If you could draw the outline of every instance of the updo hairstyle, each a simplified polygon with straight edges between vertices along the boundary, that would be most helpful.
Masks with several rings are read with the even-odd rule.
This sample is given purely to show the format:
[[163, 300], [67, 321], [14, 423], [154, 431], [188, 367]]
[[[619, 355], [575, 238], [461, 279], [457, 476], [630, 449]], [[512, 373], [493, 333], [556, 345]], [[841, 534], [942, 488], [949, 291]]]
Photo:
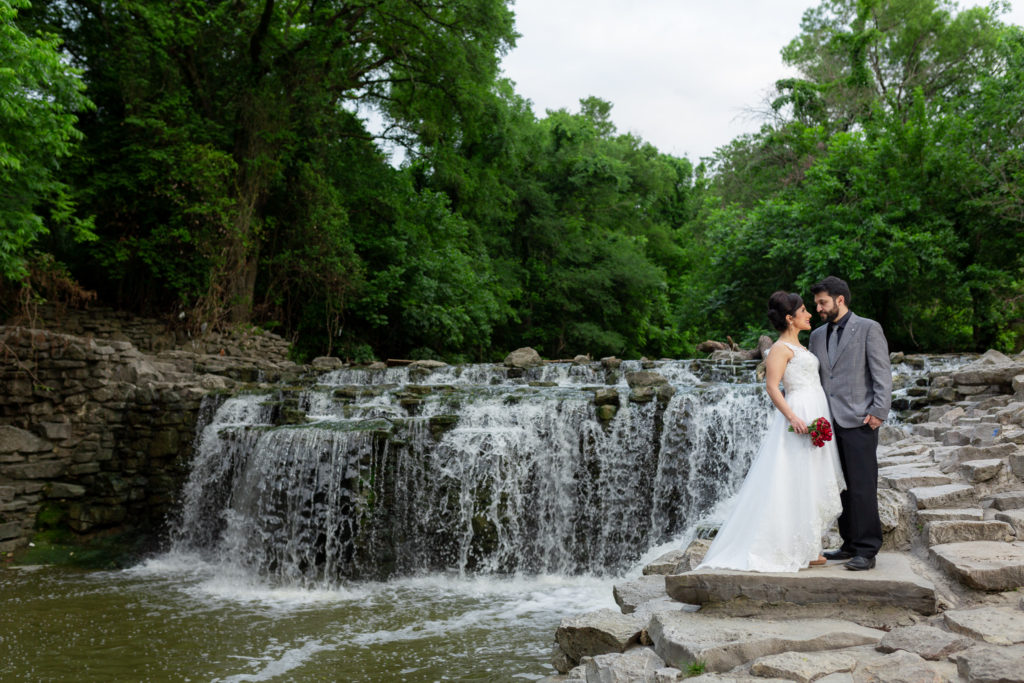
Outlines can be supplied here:
[[786, 330], [789, 324], [786, 317], [795, 314], [803, 304], [802, 298], [797, 293], [790, 293], [783, 291], [776, 291], [771, 296], [768, 303], [768, 309], [767, 313], [770, 323], [780, 332]]

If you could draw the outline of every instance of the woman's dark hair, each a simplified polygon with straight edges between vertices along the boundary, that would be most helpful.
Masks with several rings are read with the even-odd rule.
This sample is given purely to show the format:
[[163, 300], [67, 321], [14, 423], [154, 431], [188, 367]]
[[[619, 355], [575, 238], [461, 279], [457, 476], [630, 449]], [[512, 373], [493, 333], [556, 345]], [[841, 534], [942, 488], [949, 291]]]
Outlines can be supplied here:
[[776, 291], [771, 296], [768, 303], [768, 309], [767, 314], [770, 322], [780, 332], [785, 330], [788, 326], [787, 316], [796, 314], [800, 307], [804, 305], [802, 298], [797, 293], [790, 293], [783, 291]]

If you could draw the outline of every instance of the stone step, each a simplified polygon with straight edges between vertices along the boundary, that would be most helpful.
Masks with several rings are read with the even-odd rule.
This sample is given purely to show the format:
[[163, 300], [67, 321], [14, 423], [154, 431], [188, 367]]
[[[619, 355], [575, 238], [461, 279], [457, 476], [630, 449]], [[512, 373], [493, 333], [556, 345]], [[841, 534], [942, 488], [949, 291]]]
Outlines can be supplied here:
[[787, 652], [813, 652], [838, 649], [876, 643], [886, 634], [882, 631], [835, 619], [803, 619], [782, 621], [755, 619], [745, 619], [739, 625], [736, 619], [706, 616], [699, 613], [674, 611], [656, 613], [648, 624], [647, 633], [654, 645], [655, 652], [665, 661], [677, 667], [684, 667], [689, 663], [703, 662], [708, 672], [724, 672], [763, 656]]
[[992, 644], [1005, 645], [1024, 644], [1024, 610], [1002, 607], [982, 607], [977, 608], [952, 610], [945, 612], [942, 617], [950, 631]]
[[908, 491], [912, 501], [918, 509], [926, 509], [961, 506], [965, 502], [973, 500], [974, 487], [964, 484], [949, 484], [937, 486], [930, 486], [913, 488]]
[[883, 468], [879, 470], [879, 480], [884, 487], [901, 491], [908, 491], [913, 488], [938, 486], [952, 484], [952, 478], [936, 469], [902, 466]]
[[934, 460], [930, 454], [917, 455], [893, 458], [880, 456], [877, 461], [879, 468], [884, 468], [898, 466], [913, 466], [924, 467], [934, 465]]
[[961, 520], [969, 520], [980, 521], [984, 519], [984, 511], [980, 508], [936, 508], [934, 509], [921, 509], [916, 511], [917, 521], [921, 524], [926, 524], [930, 522]]
[[975, 541], [931, 546], [929, 553], [942, 569], [965, 585], [977, 589], [991, 591], [1012, 590], [1024, 585], [1024, 542], [1004, 543], [992, 541]]
[[900, 553], [879, 553], [875, 570], [851, 572], [838, 562], [793, 573], [769, 573], [706, 569], [665, 577], [667, 594], [675, 600], [690, 604], [726, 602], [740, 597], [773, 603], [784, 602], [797, 604], [840, 603], [878, 604], [909, 608], [923, 614], [933, 614], [935, 610], [935, 589], [932, 583], [914, 573], [910, 566], [908, 556]]
[[1003, 459], [989, 459], [971, 460], [960, 463], [960, 472], [962, 477], [967, 481], [971, 483], [978, 483], [990, 480], [998, 476], [1005, 466]]
[[990, 502], [992, 507], [1001, 511], [1024, 508], [1024, 490], [1017, 491], [1003, 492], [988, 496], [984, 499], [984, 503]]
[[927, 523], [924, 530], [926, 541], [929, 546], [974, 541], [993, 541], [1006, 542], [1014, 540], [1016, 535], [1013, 526], [1003, 521], [995, 521], [949, 520], [951, 521], [936, 521]]

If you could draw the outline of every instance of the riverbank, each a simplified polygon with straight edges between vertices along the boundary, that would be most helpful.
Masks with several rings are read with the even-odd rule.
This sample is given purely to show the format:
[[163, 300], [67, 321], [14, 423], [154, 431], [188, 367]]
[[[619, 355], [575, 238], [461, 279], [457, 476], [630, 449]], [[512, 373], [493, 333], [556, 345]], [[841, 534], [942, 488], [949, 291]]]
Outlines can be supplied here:
[[692, 571], [708, 546], [699, 540], [648, 565], [641, 579], [616, 585], [614, 592], [620, 611], [606, 610], [565, 618], [555, 633], [553, 664], [562, 674], [544, 681], [691, 681], [1001, 681], [1024, 682], [1024, 459], [1024, 358], [989, 352], [975, 362], [954, 371], [936, 373], [903, 400], [918, 402], [900, 426], [884, 425], [879, 450], [879, 500], [886, 540], [874, 571], [850, 573], [836, 563], [791, 574], [763, 574], [707, 570]]

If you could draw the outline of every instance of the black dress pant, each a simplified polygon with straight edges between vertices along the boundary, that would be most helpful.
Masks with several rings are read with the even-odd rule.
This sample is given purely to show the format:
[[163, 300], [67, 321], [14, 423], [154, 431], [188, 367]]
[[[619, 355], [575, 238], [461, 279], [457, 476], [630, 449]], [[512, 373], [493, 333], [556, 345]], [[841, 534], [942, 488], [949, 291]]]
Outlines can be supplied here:
[[871, 429], [868, 425], [852, 428], [844, 428], [834, 424], [834, 429], [840, 461], [847, 488], [841, 494], [842, 512], [838, 520], [838, 528], [843, 541], [841, 549], [857, 555], [872, 558], [877, 554], [882, 544], [882, 530], [878, 512], [877, 493], [878, 470], [876, 453], [878, 441], [878, 430]]

